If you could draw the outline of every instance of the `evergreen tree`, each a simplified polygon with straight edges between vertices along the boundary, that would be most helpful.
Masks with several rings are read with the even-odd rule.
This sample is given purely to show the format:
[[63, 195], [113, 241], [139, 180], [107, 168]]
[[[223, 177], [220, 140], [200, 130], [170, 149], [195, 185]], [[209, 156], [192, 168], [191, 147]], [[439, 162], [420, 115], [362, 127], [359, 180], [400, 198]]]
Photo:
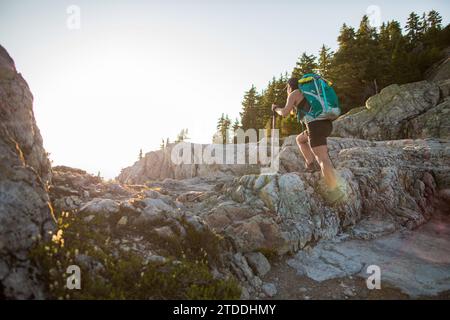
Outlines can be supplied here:
[[440, 14], [437, 11], [433, 10], [429, 12], [427, 16], [427, 24], [429, 29], [434, 30], [432, 29], [441, 30], [442, 28], [442, 18]]
[[391, 43], [390, 49], [392, 50], [393, 49], [399, 45], [402, 45], [403, 49], [406, 51], [404, 35], [403, 37], [400, 23], [396, 21], [391, 21], [388, 25], [388, 29], [389, 39]]
[[142, 149], [140, 149], [139, 155], [139, 159], [140, 161], [143, 157], [143, 153]]
[[229, 142], [229, 130], [231, 123], [231, 121], [227, 115], [222, 114], [222, 115], [219, 119], [217, 127], [218, 132], [221, 138], [222, 143], [225, 144]]
[[[442, 18], [437, 11], [433, 10], [420, 16], [413, 12], [409, 14], [404, 31], [398, 21], [391, 21], [383, 23], [378, 32], [376, 28], [372, 27], [367, 16], [363, 16], [357, 30], [343, 23], [338, 38], [338, 47], [336, 52], [331, 52], [324, 44], [320, 49], [318, 57], [302, 53], [296, 63], [291, 75], [297, 77], [310, 72], [317, 72], [333, 82], [344, 112], [364, 104], [367, 98], [392, 83], [400, 84], [417, 81], [423, 79], [425, 71], [434, 63], [443, 57], [442, 50], [448, 47], [450, 40], [450, 24], [442, 28]], [[270, 129], [272, 125], [272, 102], [283, 107], [287, 97], [285, 86], [288, 77], [287, 73], [278, 78], [274, 77], [259, 94], [254, 86], [244, 94], [244, 98], [242, 102], [241, 123], [244, 130], [251, 128], [258, 129], [263, 128]], [[293, 117], [276, 117], [276, 127], [281, 130], [281, 136], [289, 135], [297, 132], [299, 126]], [[227, 118], [224, 114], [218, 123], [223, 123]]]
[[233, 143], [236, 144], [237, 142], [236, 132], [240, 127], [239, 119], [237, 118], [236, 117], [232, 125], [233, 135]]
[[352, 27], [348, 27], [345, 22], [341, 28], [340, 33], [338, 37], [339, 50], [341, 54], [342, 56], [342, 54], [347, 52], [347, 50], [351, 50], [354, 44], [356, 35], [354, 30]]
[[388, 48], [390, 44], [390, 40], [389, 33], [388, 29], [389, 29], [390, 22], [386, 23], [384, 21], [380, 27], [379, 38], [380, 47], [381, 46], [384, 48], [388, 49]]
[[[288, 75], [287, 74], [281, 75], [277, 80], [274, 76], [268, 85], [268, 86], [262, 95], [258, 111], [258, 124], [257, 129], [262, 129], [267, 128], [267, 122], [271, 127], [273, 113], [272, 110], [272, 104], [276, 104], [280, 106], [280, 107], [284, 107], [287, 97], [286, 84]], [[277, 127], [279, 128], [279, 124]]]
[[216, 128], [216, 129], [220, 131], [223, 125], [225, 118], [225, 116], [223, 112], [221, 116], [218, 120], [218, 122]]
[[257, 129], [264, 128], [266, 127], [267, 121], [271, 123], [272, 115], [272, 109], [271, 107], [273, 103], [277, 103], [278, 95], [279, 95], [277, 87], [277, 81], [274, 76], [268, 84], [267, 88], [262, 92], [260, 102], [257, 115], [258, 121]]
[[326, 47], [324, 43], [319, 52], [317, 67], [319, 74], [325, 78], [328, 78], [331, 64], [332, 63], [333, 53], [332, 53], [330, 48]]
[[361, 46], [361, 44], [365, 45], [369, 45], [373, 44], [373, 41], [376, 40], [377, 36], [376, 28], [371, 26], [369, 19], [367, 15], [364, 15], [361, 20], [359, 28], [357, 31], [356, 36], [356, 40]]
[[403, 36], [401, 28], [400, 23], [396, 21], [391, 21], [388, 26], [388, 30], [389, 36], [390, 41], [388, 49], [389, 55], [390, 67], [389, 71], [385, 75], [386, 80], [383, 84], [383, 87], [389, 85], [393, 83], [404, 83], [408, 82], [413, 81], [415, 71], [413, 66], [410, 65], [409, 60], [407, 49], [408, 40]]
[[340, 30], [340, 33], [338, 37], [338, 41], [339, 47], [333, 57], [329, 72], [329, 77], [334, 83], [334, 89], [338, 92], [342, 108], [344, 112], [350, 108], [346, 106], [352, 106], [360, 100], [359, 95], [359, 89], [361, 84], [358, 76], [359, 70], [355, 63], [355, 50], [356, 34], [353, 28], [348, 26], [344, 23]]
[[280, 124], [281, 130], [280, 137], [285, 137], [299, 133], [300, 125], [297, 120], [296, 115], [291, 115], [281, 119], [281, 126]]
[[222, 131], [223, 142], [224, 144], [230, 142], [230, 138], [229, 134], [230, 134], [231, 121], [228, 115], [227, 114], [224, 120]]
[[429, 27], [427, 16], [425, 12], [422, 15], [421, 20], [420, 18], [418, 33], [422, 35], [423, 35], [428, 31]]
[[409, 16], [406, 25], [405, 30], [406, 28], [407, 33], [406, 35], [409, 42], [410, 43], [414, 43], [418, 41], [419, 39], [421, 29], [420, 24], [420, 19], [418, 15], [414, 12], [411, 12]]
[[240, 127], [239, 119], [237, 118], [235, 118], [235, 122], [234, 120], [232, 128], [234, 132], [238, 130]]
[[189, 139], [188, 136], [188, 129], [186, 128], [187, 129], [182, 129], [179, 134], [178, 134], [176, 139], [175, 141], [176, 143], [181, 142], [182, 142]]
[[300, 78], [303, 74], [315, 72], [316, 67], [317, 69], [316, 57], [313, 55], [309, 55], [305, 53], [303, 53], [298, 60], [294, 69], [292, 73], [292, 77], [295, 77]]
[[[426, 18], [424, 17], [425, 22], [427, 27], [423, 36], [423, 41], [428, 50], [432, 51], [436, 51], [441, 44], [446, 44], [447, 47], [450, 39], [447, 39], [447, 43], [445, 40], [441, 42], [441, 35], [443, 34], [442, 29], [442, 18], [438, 12], [433, 10], [427, 14]], [[434, 59], [435, 53], [431, 53], [430, 56], [425, 58], [425, 64], [429, 63], [426, 60]]]
[[356, 51], [357, 61], [355, 62], [359, 71], [358, 77], [360, 78], [361, 82], [360, 93], [361, 91], [361, 99], [364, 100], [378, 92], [378, 82], [381, 75], [382, 75], [380, 71], [382, 69], [381, 62], [382, 52], [380, 46], [378, 45], [379, 41], [379, 37], [375, 28], [371, 26], [368, 16], [364, 15], [360, 23], [359, 29], [356, 34]]
[[242, 104], [243, 109], [241, 113], [240, 112], [242, 127], [244, 131], [250, 128], [256, 128], [256, 113], [258, 107], [257, 103], [258, 99], [258, 95], [256, 89], [257, 88], [253, 85], [247, 92], [245, 92]]

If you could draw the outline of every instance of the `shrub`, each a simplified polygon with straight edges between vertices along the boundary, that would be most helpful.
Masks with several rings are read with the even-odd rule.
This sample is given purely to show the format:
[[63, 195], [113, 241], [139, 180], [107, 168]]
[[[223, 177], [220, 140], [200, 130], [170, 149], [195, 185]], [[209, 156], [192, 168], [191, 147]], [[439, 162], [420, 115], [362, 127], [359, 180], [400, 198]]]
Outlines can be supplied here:
[[[182, 256], [170, 256], [165, 263], [146, 263], [142, 256], [114, 245], [113, 233], [105, 231], [105, 218], [97, 217], [88, 223], [84, 221], [81, 215], [64, 212], [58, 218], [58, 231], [49, 242], [42, 242], [33, 249], [31, 254], [35, 264], [42, 270], [42, 281], [47, 284], [49, 298], [54, 299], [238, 299], [240, 295], [239, 285], [235, 279], [215, 279], [210, 272], [208, 254], [208, 250], [214, 257], [217, 253], [218, 240], [212, 233], [199, 234], [194, 229], [186, 228], [187, 233], [184, 245], [193, 244], [188, 248], [182, 248], [179, 243], [172, 252]], [[67, 276], [66, 270], [69, 265], [78, 265], [81, 270], [81, 290], [69, 290], [66, 286]], [[199, 244], [206, 242], [206, 249]]]

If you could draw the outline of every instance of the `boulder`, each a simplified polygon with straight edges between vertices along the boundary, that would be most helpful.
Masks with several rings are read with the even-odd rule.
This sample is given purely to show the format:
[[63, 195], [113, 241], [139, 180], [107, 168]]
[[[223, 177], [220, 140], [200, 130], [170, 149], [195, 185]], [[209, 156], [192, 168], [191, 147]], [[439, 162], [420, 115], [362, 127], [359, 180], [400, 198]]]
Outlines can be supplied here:
[[[436, 106], [440, 98], [440, 88], [436, 83], [425, 81], [418, 82], [401, 85], [394, 84], [382, 89], [380, 93], [373, 96], [367, 100], [365, 108], [361, 108], [356, 111], [350, 112], [340, 117], [333, 122], [333, 129], [332, 136], [357, 138], [373, 140], [378, 140], [401, 139], [407, 137], [404, 128], [410, 120], [415, 118]], [[440, 136], [428, 135], [425, 137], [438, 137]]]
[[262, 280], [257, 276], [253, 272], [248, 263], [246, 257], [242, 253], [238, 252], [231, 256], [231, 262], [230, 266], [233, 271], [239, 280], [244, 283], [248, 284], [247, 290], [252, 293], [256, 291], [260, 288], [262, 284]]
[[175, 234], [172, 229], [168, 226], [161, 226], [163, 227], [156, 228], [155, 227], [154, 232], [160, 237], [164, 239], [173, 239], [175, 236]]
[[448, 79], [437, 82], [440, 90], [440, 94], [441, 100], [445, 99], [446, 98], [450, 95], [450, 76], [449, 74]]
[[448, 139], [450, 135], [450, 128], [448, 124], [448, 112], [449, 106], [447, 98], [450, 92], [450, 51], [448, 47], [444, 53], [445, 58], [430, 68], [426, 73], [426, 80], [402, 85], [393, 84], [382, 89], [380, 93], [368, 98], [365, 107], [354, 108], [333, 122], [333, 136], [358, 138], [372, 140], [380, 140], [414, 138], [439, 138]]
[[149, 214], [163, 212], [174, 212], [175, 210], [174, 208], [169, 205], [161, 199], [155, 199], [147, 198], [142, 201], [143, 202], [145, 206], [143, 210], [143, 214]]
[[4, 48], [0, 46], [0, 92], [1, 122], [5, 127], [6, 132], [2, 133], [2, 138], [16, 144], [20, 149], [21, 156], [27, 165], [33, 168], [41, 179], [45, 182], [49, 181], [51, 177], [51, 169], [47, 154], [43, 147], [43, 143], [42, 138], [34, 117], [33, 108], [33, 97], [27, 84], [19, 72], [18, 74], [13, 61]]
[[262, 289], [265, 294], [269, 297], [272, 297], [276, 295], [277, 293], [277, 289], [275, 285], [276, 284], [270, 283], [265, 283], [262, 285]]
[[[176, 179], [178, 180], [196, 177], [225, 177], [230, 175], [239, 176], [247, 174], [260, 172], [260, 167], [256, 164], [237, 164], [237, 146], [232, 144], [226, 145], [198, 144], [182, 142], [175, 144], [170, 144], [163, 149], [147, 153], [143, 158], [136, 162], [131, 166], [123, 169], [116, 179], [121, 182], [129, 184], [144, 183], [153, 180]], [[172, 161], [172, 153], [182, 149], [191, 150], [191, 159], [185, 163], [177, 164]], [[208, 152], [214, 148], [221, 151], [223, 155], [221, 162], [217, 164], [206, 156], [213, 152]], [[234, 150], [233, 164], [226, 164], [226, 153]], [[240, 146], [248, 153], [249, 148], [254, 148], [254, 145], [245, 144]]]
[[404, 126], [405, 130], [405, 137], [415, 139], [433, 137], [438, 137], [444, 139], [450, 139], [450, 98], [446, 98], [443, 102], [439, 104], [435, 107], [430, 109], [424, 113], [412, 119]]
[[252, 252], [245, 255], [247, 259], [248, 263], [256, 274], [260, 276], [264, 276], [265, 275], [270, 271], [271, 267], [270, 263], [267, 259], [262, 253], [258, 252]]
[[223, 203], [213, 209], [205, 215], [204, 219], [207, 226], [216, 232], [224, 234], [231, 239], [239, 252], [247, 253], [262, 249], [277, 252], [275, 253], [283, 254], [289, 251], [289, 244], [276, 220], [276, 214], [269, 212], [265, 212], [262, 208], [258, 208], [233, 202]]
[[118, 202], [111, 199], [105, 199], [97, 198], [88, 202], [81, 207], [79, 211], [81, 213], [93, 214], [97, 214], [101, 215], [108, 216], [118, 213], [120, 211], [120, 207]]
[[40, 239], [46, 238], [55, 226], [48, 194], [46, 184], [50, 178], [50, 163], [42, 144], [42, 139], [35, 121], [32, 108], [33, 98], [26, 82], [16, 70], [14, 63], [4, 48], [0, 46], [0, 258], [0, 296], [9, 299], [45, 299], [45, 291], [43, 285], [39, 279], [40, 270], [30, 259], [29, 254], [31, 249], [37, 244]]
[[425, 75], [428, 80], [436, 82], [442, 80], [449, 79], [450, 77], [450, 46], [443, 51], [445, 57], [441, 60], [433, 65], [430, 69], [426, 71]]
[[[342, 202], [331, 206], [326, 200], [326, 189], [319, 173], [306, 173], [303, 168], [296, 172], [288, 172], [271, 175], [248, 175], [234, 179], [228, 192], [231, 197], [237, 192], [244, 197], [237, 202], [223, 203], [205, 216], [206, 223], [213, 229], [230, 237], [240, 252], [251, 252], [262, 248], [280, 254], [296, 251], [303, 248], [312, 241], [320, 239], [331, 239], [341, 232], [358, 224], [353, 230], [355, 237], [369, 239], [393, 232], [402, 226], [412, 229], [426, 222], [437, 208], [435, 200], [440, 197], [438, 190], [449, 188], [450, 150], [450, 142], [443, 140], [401, 140], [372, 142], [368, 141], [337, 138], [329, 138], [330, 154], [337, 170], [338, 182], [346, 194]], [[295, 155], [291, 147], [295, 142], [295, 137], [288, 137], [280, 152], [293, 153], [286, 158], [291, 160]], [[285, 169], [289, 167], [281, 162], [281, 166]]]

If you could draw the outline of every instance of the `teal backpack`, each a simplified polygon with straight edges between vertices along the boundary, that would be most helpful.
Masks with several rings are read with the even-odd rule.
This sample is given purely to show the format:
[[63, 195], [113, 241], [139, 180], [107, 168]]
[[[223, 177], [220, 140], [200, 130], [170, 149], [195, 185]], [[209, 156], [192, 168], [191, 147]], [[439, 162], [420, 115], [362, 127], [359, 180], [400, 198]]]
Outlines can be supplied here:
[[339, 100], [334, 90], [331, 86], [332, 84], [318, 75], [313, 73], [308, 73], [298, 80], [298, 89], [302, 92], [310, 107], [308, 111], [301, 108], [297, 108], [297, 118], [300, 123], [303, 120], [308, 123], [314, 120], [334, 120], [341, 114], [341, 110], [339, 106]]

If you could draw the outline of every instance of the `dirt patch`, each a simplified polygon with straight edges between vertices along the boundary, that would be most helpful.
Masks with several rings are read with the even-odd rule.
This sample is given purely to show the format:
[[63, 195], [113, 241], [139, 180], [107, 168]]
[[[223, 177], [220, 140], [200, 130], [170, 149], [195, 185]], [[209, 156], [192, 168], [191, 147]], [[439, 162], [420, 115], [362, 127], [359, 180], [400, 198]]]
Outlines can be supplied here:
[[[271, 271], [262, 280], [268, 282], [275, 283], [278, 291], [276, 295], [270, 299], [281, 300], [357, 300], [402, 300], [411, 299], [411, 297], [404, 293], [399, 289], [393, 287], [386, 283], [382, 283], [381, 290], [369, 290], [366, 285], [366, 281], [364, 278], [353, 276], [328, 280], [320, 282], [315, 281], [305, 276], [299, 276], [293, 268], [289, 267], [286, 263], [287, 257], [285, 259], [273, 262]], [[450, 291], [446, 291], [436, 296], [423, 296], [413, 299], [441, 299], [450, 300]]]

